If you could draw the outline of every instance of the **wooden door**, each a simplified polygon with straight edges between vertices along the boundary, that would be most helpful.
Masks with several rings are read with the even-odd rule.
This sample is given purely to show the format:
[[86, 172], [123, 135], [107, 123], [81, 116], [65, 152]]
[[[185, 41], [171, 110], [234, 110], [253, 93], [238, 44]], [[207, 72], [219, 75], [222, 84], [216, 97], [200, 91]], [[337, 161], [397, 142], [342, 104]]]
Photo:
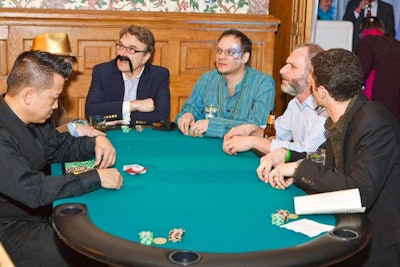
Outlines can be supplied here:
[[278, 116], [282, 114], [291, 98], [292, 97], [282, 92], [280, 88], [281, 78], [279, 73], [280, 69], [285, 63], [287, 58], [294, 47], [298, 44], [306, 42], [310, 42], [311, 36], [311, 28], [312, 16], [313, 0], [271, 0], [269, 8], [270, 14], [281, 20], [276, 36], [275, 42], [274, 65], [273, 74], [276, 84], [276, 115]]

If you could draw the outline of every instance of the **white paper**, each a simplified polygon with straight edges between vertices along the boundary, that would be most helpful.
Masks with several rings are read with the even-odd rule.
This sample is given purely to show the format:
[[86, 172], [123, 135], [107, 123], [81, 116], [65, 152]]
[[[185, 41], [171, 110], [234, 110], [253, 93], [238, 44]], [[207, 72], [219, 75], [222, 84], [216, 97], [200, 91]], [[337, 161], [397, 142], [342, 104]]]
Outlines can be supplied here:
[[295, 221], [283, 225], [281, 226], [280, 227], [295, 231], [306, 235], [310, 237], [318, 236], [321, 233], [330, 231], [335, 228], [333, 227], [335, 226], [324, 224], [323, 224], [307, 219], [303, 219]]
[[362, 207], [360, 195], [358, 187], [355, 189], [351, 189], [331, 192], [295, 197], [294, 198], [295, 213], [300, 215], [305, 214], [322, 214], [345, 213], [361, 213], [365, 212], [365, 207]]

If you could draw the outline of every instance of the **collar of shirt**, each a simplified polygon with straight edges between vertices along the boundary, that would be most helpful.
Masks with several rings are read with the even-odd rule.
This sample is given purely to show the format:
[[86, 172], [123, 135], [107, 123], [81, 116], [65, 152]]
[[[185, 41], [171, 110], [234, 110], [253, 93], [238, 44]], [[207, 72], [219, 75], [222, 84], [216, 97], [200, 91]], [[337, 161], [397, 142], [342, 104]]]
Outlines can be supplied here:
[[295, 102], [298, 107], [300, 110], [306, 107], [306, 106], [310, 108], [311, 109], [317, 109], [317, 105], [315, 100], [312, 94], [302, 103], [301, 104], [297, 97], [295, 97]]
[[[236, 94], [247, 88], [248, 84], [248, 78], [250, 70], [247, 66], [246, 66], [244, 70], [244, 75], [241, 81], [237, 84], [236, 83], [235, 89], [235, 93], [233, 94]], [[224, 85], [227, 89], [228, 87], [228, 83], [224, 76], [223, 75]]]
[[[375, 1], [371, 3], [371, 16], [377, 16], [378, 5], [378, 1]], [[367, 16], [368, 8], [365, 8], [364, 11], [364, 17], [366, 17]]]
[[122, 76], [124, 81], [131, 80], [139, 79], [141, 76], [145, 68], [145, 67], [144, 65], [140, 73], [140, 74], [132, 79], [131, 79], [123, 72], [122, 71]]

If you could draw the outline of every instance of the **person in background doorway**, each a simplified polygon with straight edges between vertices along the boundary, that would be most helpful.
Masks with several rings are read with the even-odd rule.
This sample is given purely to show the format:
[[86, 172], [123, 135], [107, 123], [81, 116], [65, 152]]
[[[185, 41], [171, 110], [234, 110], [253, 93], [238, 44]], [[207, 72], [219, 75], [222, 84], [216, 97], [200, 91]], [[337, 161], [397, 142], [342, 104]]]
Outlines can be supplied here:
[[332, 1], [334, 0], [319, 0], [318, 10], [317, 17], [318, 20], [333, 20], [335, 19], [333, 14], [332, 5]]
[[356, 46], [359, 39], [360, 29], [361, 24], [364, 18], [371, 16], [378, 17], [383, 23], [385, 27], [385, 34], [392, 36], [396, 35], [393, 6], [389, 4], [380, 0], [350, 0], [347, 5], [343, 20], [347, 21], [351, 21], [353, 24], [353, 42], [352, 51], [355, 51]]
[[361, 26], [361, 38], [356, 49], [356, 53], [361, 61], [365, 77], [365, 86], [364, 93], [368, 99], [381, 102], [397, 119], [400, 124], [400, 79], [399, 75], [400, 65], [400, 41], [396, 40], [393, 36], [384, 36], [384, 26], [380, 19], [376, 17], [365, 18]]

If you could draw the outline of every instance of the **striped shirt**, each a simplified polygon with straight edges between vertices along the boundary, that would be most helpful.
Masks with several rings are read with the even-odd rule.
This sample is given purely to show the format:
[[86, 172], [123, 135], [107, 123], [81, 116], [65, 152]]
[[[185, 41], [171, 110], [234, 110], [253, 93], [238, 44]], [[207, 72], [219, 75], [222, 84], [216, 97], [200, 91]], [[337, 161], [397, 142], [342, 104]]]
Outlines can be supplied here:
[[210, 118], [207, 131], [204, 136], [211, 137], [221, 137], [233, 127], [245, 123], [250, 123], [260, 125], [265, 124], [270, 110], [274, 109], [275, 85], [273, 78], [269, 75], [252, 68], [246, 67], [245, 71], [245, 75], [241, 82], [235, 87], [235, 93], [230, 97], [228, 93], [228, 86], [223, 76], [216, 70], [205, 73], [196, 83], [192, 92], [176, 119], [177, 120], [184, 114], [189, 112], [193, 114], [195, 121], [205, 119], [204, 112], [205, 107], [211, 105], [217, 108], [216, 117]]
[[324, 108], [318, 107], [312, 94], [307, 99], [307, 100], [302, 103], [295, 97], [289, 102], [288, 106], [283, 115], [277, 118], [275, 123], [276, 135], [276, 139], [271, 142], [271, 151], [272, 151], [278, 148], [285, 148], [289, 150], [300, 152], [314, 152], [327, 138], [327, 133], [324, 126], [325, 122], [328, 117], [328, 113]]

